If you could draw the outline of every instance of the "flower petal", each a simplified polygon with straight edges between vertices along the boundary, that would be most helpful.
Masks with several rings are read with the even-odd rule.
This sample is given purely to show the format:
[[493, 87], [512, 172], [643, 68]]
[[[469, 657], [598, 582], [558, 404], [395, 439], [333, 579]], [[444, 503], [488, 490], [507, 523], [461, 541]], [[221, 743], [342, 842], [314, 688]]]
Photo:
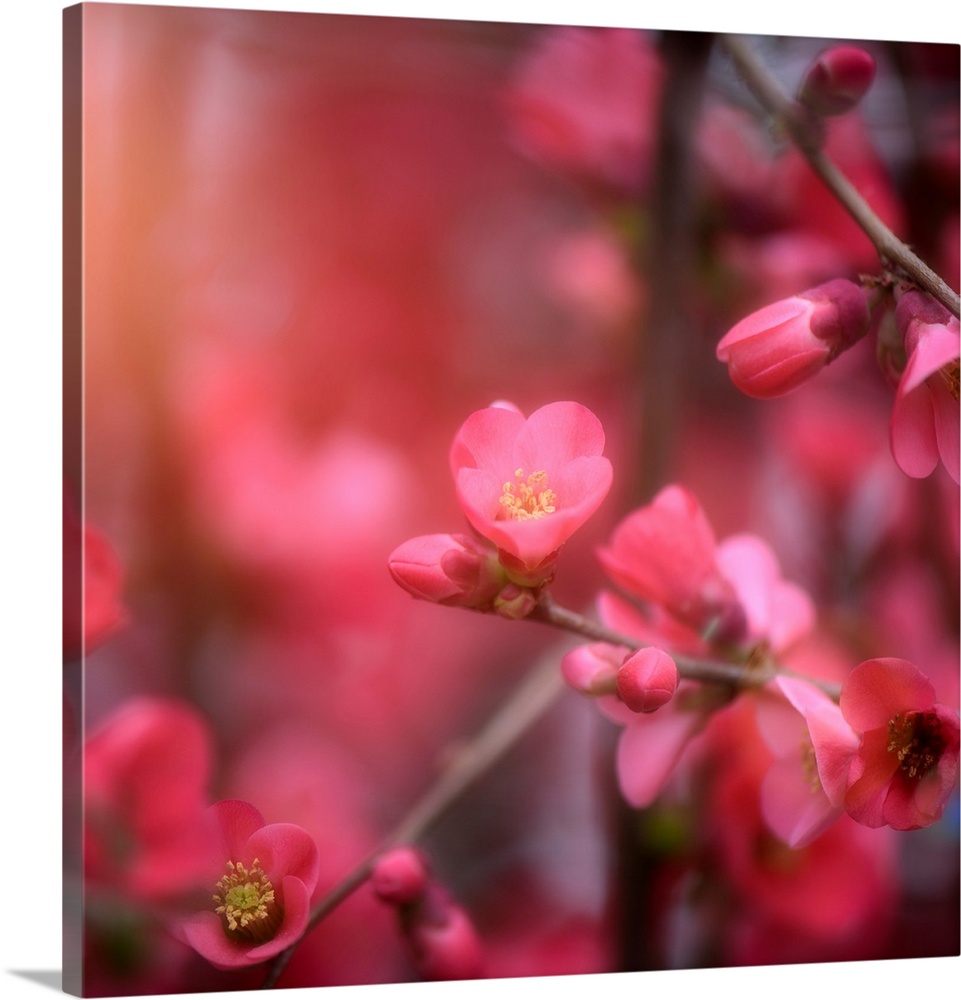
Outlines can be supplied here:
[[840, 698], [840, 706], [845, 719], [856, 731], [864, 732], [886, 726], [896, 715], [929, 708], [935, 703], [935, 691], [930, 682], [912, 662], [895, 658], [878, 658], [863, 662], [854, 668], [843, 683]]

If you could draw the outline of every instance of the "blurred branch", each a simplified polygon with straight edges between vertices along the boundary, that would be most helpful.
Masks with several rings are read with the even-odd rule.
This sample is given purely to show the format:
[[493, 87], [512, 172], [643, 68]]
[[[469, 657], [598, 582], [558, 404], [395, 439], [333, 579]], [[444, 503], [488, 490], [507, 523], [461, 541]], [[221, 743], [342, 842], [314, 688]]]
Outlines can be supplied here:
[[[378, 848], [356, 865], [313, 909], [304, 936], [327, 916], [368, 879], [378, 858], [393, 847], [415, 842], [434, 824], [471, 783], [502, 757], [545, 712], [565, 689], [555, 657], [549, 656], [531, 671], [473, 740], [466, 744], [453, 758], [434, 783], [414, 805]], [[303, 938], [273, 959], [261, 989], [273, 988], [300, 942]]]
[[743, 37], [731, 35], [721, 37], [721, 45], [735, 64], [742, 78], [757, 100], [781, 125], [817, 175], [831, 191], [873, 243], [883, 263], [889, 262], [898, 266], [921, 288], [933, 296], [956, 316], [961, 316], [961, 297], [885, 225], [853, 185], [832, 160], [825, 154], [821, 146], [817, 120], [808, 116], [798, 104], [789, 98]]

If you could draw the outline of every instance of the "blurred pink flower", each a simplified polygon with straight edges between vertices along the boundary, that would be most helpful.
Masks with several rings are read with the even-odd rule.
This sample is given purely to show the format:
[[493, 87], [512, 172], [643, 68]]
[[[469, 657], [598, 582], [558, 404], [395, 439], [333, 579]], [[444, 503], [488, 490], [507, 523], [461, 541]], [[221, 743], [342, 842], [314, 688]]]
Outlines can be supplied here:
[[84, 869], [86, 878], [97, 884], [115, 887], [136, 897], [154, 899], [174, 896], [192, 887], [209, 862], [210, 836], [204, 817], [212, 757], [212, 740], [206, 720], [187, 702], [143, 697], [131, 700], [102, 722], [86, 742], [83, 763], [84, 825]]
[[411, 903], [422, 896], [427, 887], [429, 875], [425, 859], [418, 849], [407, 846], [399, 846], [388, 851], [378, 858], [374, 864], [370, 878], [370, 884], [377, 897], [383, 902], [397, 906]]
[[890, 431], [892, 454], [903, 472], [915, 478], [924, 478], [932, 473], [940, 460], [955, 483], [961, 481], [959, 450], [959, 420], [959, 357], [961, 353], [961, 336], [958, 319], [924, 293], [913, 291], [902, 296], [896, 310], [897, 325], [903, 337], [907, 362], [899, 382], [891, 417]]
[[621, 191], [636, 192], [645, 186], [656, 135], [657, 100], [661, 84], [661, 66], [646, 33], [628, 29], [605, 29], [566, 26], [545, 29], [520, 67], [506, 99], [507, 113], [519, 145], [532, 157], [586, 179], [610, 185]]
[[853, 669], [842, 686], [840, 707], [846, 721], [860, 736], [860, 743], [851, 765], [844, 805], [847, 812], [858, 822], [870, 827], [889, 825], [898, 831], [925, 827], [939, 820], [957, 779], [959, 754], [959, 724], [957, 712], [935, 701], [935, 690], [926, 676], [911, 662], [893, 657], [867, 660]]
[[604, 569], [612, 579], [632, 594], [661, 607], [679, 621], [697, 631], [713, 626], [716, 633], [739, 635], [743, 632], [744, 619], [734, 587], [722, 574], [717, 565], [714, 533], [696, 497], [682, 486], [672, 485], [665, 488], [648, 504], [627, 515], [614, 530], [609, 544], [599, 549], [597, 555]]
[[514, 581], [523, 585], [537, 584], [551, 578], [558, 549], [596, 510], [611, 487], [612, 465], [602, 454], [605, 434], [595, 414], [576, 402], [557, 402], [539, 408], [526, 420], [519, 412], [498, 405], [474, 412], [457, 432], [449, 457], [459, 501], [475, 531], [499, 547], [502, 564]]
[[858, 743], [857, 736], [845, 721], [838, 705], [819, 690], [806, 682], [781, 676], [771, 684], [773, 697], [760, 696], [757, 703], [758, 730], [775, 759], [763, 778], [760, 792], [762, 812], [770, 828], [791, 848], [802, 848], [819, 836], [842, 814], [849, 767]]
[[717, 343], [717, 358], [728, 365], [731, 379], [744, 394], [761, 399], [771, 398], [791, 391], [815, 375], [867, 332], [870, 319], [866, 295], [861, 287], [845, 279], [835, 279], [807, 291], [763, 307], [740, 321]]
[[63, 493], [63, 654], [66, 661], [90, 652], [108, 638], [124, 622], [126, 615], [122, 600], [123, 568], [113, 548], [105, 536], [90, 524], [79, 521], [65, 486]]
[[302, 936], [308, 924], [311, 896], [316, 886], [320, 867], [315, 842], [303, 828], [290, 823], [265, 824], [263, 816], [251, 804], [238, 800], [225, 800], [210, 807], [220, 834], [220, 878], [210, 884], [214, 894], [211, 908], [195, 912], [180, 921], [176, 930], [192, 947], [218, 969], [231, 969], [257, 964], [277, 955]]
[[483, 953], [480, 939], [470, 918], [464, 909], [452, 899], [446, 889], [435, 881], [430, 881], [420, 898], [399, 910], [400, 921], [413, 964], [424, 979], [431, 981], [473, 979], [482, 976]]

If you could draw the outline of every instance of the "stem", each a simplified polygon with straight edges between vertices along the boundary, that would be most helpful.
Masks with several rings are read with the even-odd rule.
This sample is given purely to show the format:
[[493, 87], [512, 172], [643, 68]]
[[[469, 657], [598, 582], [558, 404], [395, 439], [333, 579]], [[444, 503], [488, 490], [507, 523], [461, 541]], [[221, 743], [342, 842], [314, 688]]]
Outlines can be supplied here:
[[849, 180], [822, 149], [811, 120], [795, 102], [790, 99], [760, 60], [747, 41], [740, 36], [724, 36], [720, 42], [735, 64], [743, 80], [764, 109], [781, 123], [792, 140], [816, 174], [831, 191], [873, 243], [883, 263], [891, 262], [907, 273], [916, 284], [934, 297], [956, 316], [961, 316], [961, 297], [886, 226]]
[[[777, 676], [786, 676], [803, 680], [824, 692], [836, 702], [840, 695], [840, 685], [814, 678], [780, 667], [767, 657], [758, 662], [751, 659], [742, 664], [700, 659], [671, 653], [681, 678], [706, 683], [714, 683], [732, 686], [738, 689], [751, 689], [763, 687]], [[649, 645], [625, 635], [558, 605], [545, 593], [529, 619], [538, 620], [595, 641], [600, 641], [637, 650]]]
[[[473, 740], [456, 755], [432, 785], [377, 848], [353, 868], [312, 910], [304, 936], [367, 880], [378, 858], [390, 848], [416, 841], [431, 827], [472, 782], [505, 754], [530, 727], [554, 702], [565, 688], [554, 656], [549, 656], [531, 671]], [[273, 959], [261, 989], [273, 988], [303, 937]]]

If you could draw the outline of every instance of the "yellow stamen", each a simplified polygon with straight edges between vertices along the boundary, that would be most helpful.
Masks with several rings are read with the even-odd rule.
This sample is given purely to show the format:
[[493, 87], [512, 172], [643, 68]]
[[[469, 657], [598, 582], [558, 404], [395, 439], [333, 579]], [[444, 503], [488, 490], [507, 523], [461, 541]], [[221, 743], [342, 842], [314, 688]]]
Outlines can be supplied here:
[[947, 385], [949, 391], [955, 400], [958, 400], [961, 395], [961, 365], [958, 360], [954, 360], [943, 366], [939, 371], [941, 376]]
[[504, 483], [502, 495], [499, 499], [502, 509], [500, 515], [520, 520], [540, 518], [555, 511], [557, 497], [553, 490], [546, 487], [547, 473], [543, 470], [535, 471], [524, 479], [524, 470], [518, 467], [513, 474], [516, 482], [508, 481]]
[[802, 740], [800, 745], [803, 771], [812, 793], [816, 793], [822, 789], [822, 787], [819, 776], [814, 748], [810, 740], [806, 738]]
[[212, 897], [218, 905], [215, 910], [221, 917], [226, 935], [233, 940], [260, 943], [272, 939], [282, 919], [282, 910], [276, 901], [273, 886], [260, 866], [259, 860], [255, 858], [249, 870], [240, 862], [227, 861], [228, 870], [215, 886], [220, 892]]

